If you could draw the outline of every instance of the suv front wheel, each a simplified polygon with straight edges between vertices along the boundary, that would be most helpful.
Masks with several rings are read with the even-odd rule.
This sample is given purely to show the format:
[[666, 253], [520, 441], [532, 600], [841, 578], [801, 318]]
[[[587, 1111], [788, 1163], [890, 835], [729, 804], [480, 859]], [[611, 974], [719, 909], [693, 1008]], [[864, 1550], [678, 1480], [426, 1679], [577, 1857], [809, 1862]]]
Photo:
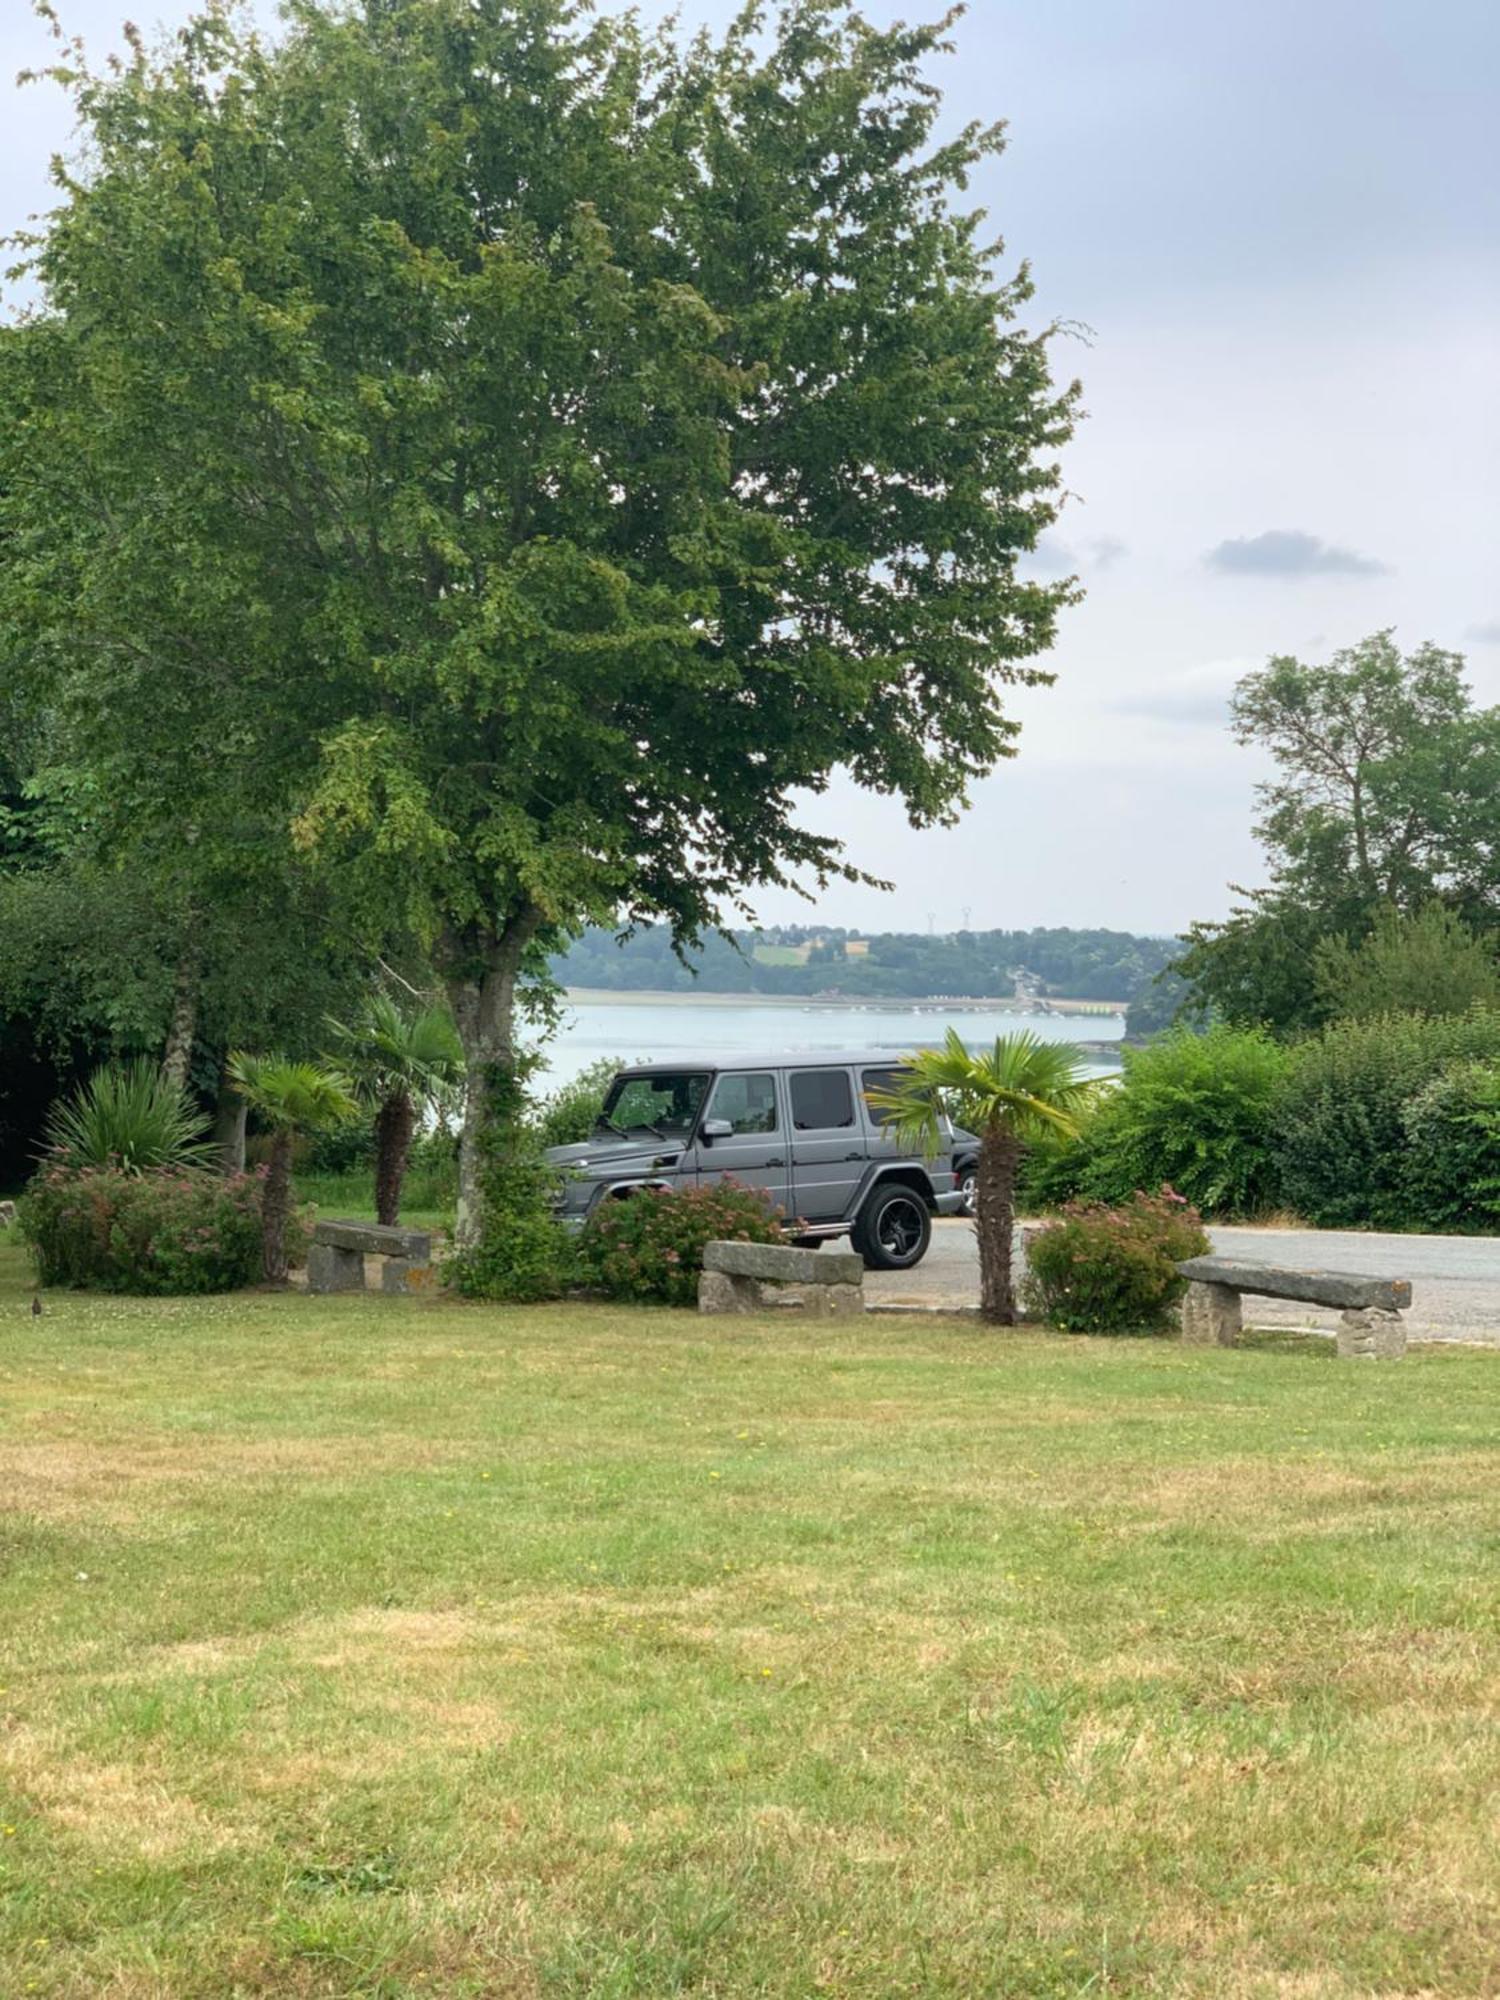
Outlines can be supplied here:
[[900, 1183], [877, 1187], [866, 1200], [851, 1230], [851, 1242], [869, 1268], [891, 1270], [908, 1269], [922, 1261], [931, 1240], [931, 1218], [926, 1202], [918, 1191]]

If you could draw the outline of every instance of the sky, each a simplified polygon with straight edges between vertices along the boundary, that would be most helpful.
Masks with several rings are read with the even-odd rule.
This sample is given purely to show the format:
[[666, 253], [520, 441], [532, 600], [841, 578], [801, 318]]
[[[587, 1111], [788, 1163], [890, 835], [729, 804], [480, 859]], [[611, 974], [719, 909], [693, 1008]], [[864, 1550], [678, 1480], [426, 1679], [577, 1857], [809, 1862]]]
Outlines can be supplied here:
[[[1087, 600], [1063, 616], [1050, 689], [1013, 691], [1007, 705], [1023, 725], [1019, 755], [978, 786], [957, 828], [914, 833], [898, 806], [839, 781], [804, 816], [842, 837], [855, 864], [896, 884], [891, 893], [836, 883], [815, 904], [823, 921], [869, 929], [1102, 925], [1166, 935], [1228, 911], [1232, 885], [1265, 879], [1251, 827], [1260, 762], [1228, 734], [1226, 698], [1237, 678], [1279, 652], [1317, 660], [1386, 626], [1408, 647], [1427, 640], [1465, 652], [1478, 698], [1500, 698], [1500, 7], [1488, 0], [976, 0], [953, 31], [956, 53], [933, 67], [950, 121], [1006, 119], [1010, 145], [972, 190], [1039, 286], [1032, 319], [1088, 329], [1057, 343], [1057, 371], [1082, 378], [1088, 417], [1062, 459], [1068, 502], [1039, 559], [1042, 569], [1081, 576]], [[47, 86], [10, 91], [12, 73], [47, 59], [51, 45], [23, 0], [0, 0], [0, 229], [47, 205], [46, 159], [71, 143], [66, 102]], [[192, 0], [56, 0], [64, 23], [98, 56], [119, 43], [119, 22], [176, 26]], [[809, 905], [782, 891], [757, 898], [764, 921], [809, 921]], [[874, 21], [939, 12], [936, 0], [865, 0]], [[683, 0], [686, 22], [723, 23], [739, 0]]]

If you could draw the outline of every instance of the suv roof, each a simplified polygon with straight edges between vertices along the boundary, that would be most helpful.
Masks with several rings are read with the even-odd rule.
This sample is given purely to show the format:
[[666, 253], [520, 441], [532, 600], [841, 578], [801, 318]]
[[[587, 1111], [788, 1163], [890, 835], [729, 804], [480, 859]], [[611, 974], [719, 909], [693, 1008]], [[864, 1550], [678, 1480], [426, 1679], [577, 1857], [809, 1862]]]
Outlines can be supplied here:
[[888, 1066], [899, 1063], [910, 1051], [909, 1044], [875, 1049], [766, 1052], [762, 1051], [732, 1052], [716, 1056], [691, 1053], [619, 1065], [619, 1074], [640, 1075], [663, 1071], [677, 1072], [685, 1068], [711, 1071], [761, 1069], [818, 1069], [869, 1065]]

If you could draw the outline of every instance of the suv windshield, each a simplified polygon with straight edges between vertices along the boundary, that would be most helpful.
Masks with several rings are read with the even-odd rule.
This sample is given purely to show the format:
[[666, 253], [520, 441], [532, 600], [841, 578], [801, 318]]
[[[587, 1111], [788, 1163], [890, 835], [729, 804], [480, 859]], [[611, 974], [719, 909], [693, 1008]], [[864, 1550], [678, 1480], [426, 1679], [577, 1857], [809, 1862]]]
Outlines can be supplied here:
[[691, 1130], [704, 1097], [709, 1079], [706, 1072], [661, 1073], [616, 1077], [606, 1096], [599, 1123], [620, 1132], [644, 1129], [663, 1137], [670, 1135], [685, 1138]]

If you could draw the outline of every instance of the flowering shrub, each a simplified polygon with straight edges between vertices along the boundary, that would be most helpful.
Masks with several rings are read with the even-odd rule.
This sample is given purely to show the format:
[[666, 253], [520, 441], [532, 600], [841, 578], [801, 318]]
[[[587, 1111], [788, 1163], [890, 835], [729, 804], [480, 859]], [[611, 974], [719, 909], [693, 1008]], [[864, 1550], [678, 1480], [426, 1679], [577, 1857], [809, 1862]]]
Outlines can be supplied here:
[[1037, 1231], [1029, 1246], [1025, 1301], [1028, 1310], [1064, 1331], [1104, 1334], [1160, 1329], [1184, 1286], [1174, 1267], [1179, 1261], [1209, 1252], [1210, 1246], [1198, 1211], [1169, 1186], [1156, 1196], [1137, 1193], [1119, 1207], [1084, 1201], [1067, 1204], [1058, 1219]]
[[780, 1212], [771, 1210], [759, 1193], [728, 1178], [715, 1185], [677, 1190], [642, 1189], [622, 1200], [605, 1201], [590, 1218], [578, 1244], [579, 1270], [585, 1280], [616, 1298], [660, 1301], [673, 1305], [695, 1304], [704, 1248], [710, 1241], [729, 1240], [774, 1244], [785, 1240]]
[[255, 1282], [261, 1274], [261, 1186], [265, 1171], [230, 1178], [196, 1169], [158, 1169], [134, 1174], [115, 1166], [78, 1168], [57, 1159], [32, 1181], [18, 1207], [41, 1284], [147, 1295], [223, 1292]]

